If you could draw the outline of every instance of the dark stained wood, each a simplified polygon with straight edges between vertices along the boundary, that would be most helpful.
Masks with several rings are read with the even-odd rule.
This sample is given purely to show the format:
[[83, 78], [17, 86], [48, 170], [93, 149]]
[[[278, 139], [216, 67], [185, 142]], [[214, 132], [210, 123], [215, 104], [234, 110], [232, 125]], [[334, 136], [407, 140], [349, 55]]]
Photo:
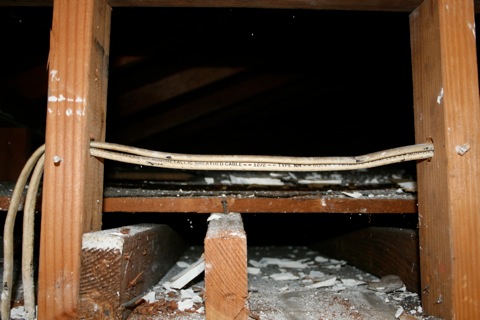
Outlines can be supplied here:
[[237, 213], [230, 213], [228, 214], [213, 214], [209, 223], [207, 234], [205, 238], [205, 305], [206, 319], [226, 320], [233, 319], [246, 320], [249, 314], [247, 301], [248, 295], [247, 252], [247, 241], [245, 232], [243, 226], [241, 215]]
[[125, 304], [137, 298], [158, 283], [186, 250], [186, 242], [167, 225], [141, 224], [83, 234], [82, 265], [80, 287], [79, 318], [84, 319], [125, 319], [133, 308], [126, 308]]
[[38, 312], [38, 319], [64, 319], [77, 318], [79, 290], [82, 233], [101, 229], [103, 181], [103, 162], [89, 156], [89, 144], [91, 140], [105, 141], [105, 122], [111, 9], [105, 0], [60, 0], [54, 2], [49, 61], [49, 81], [47, 113], [46, 144], [46, 154], [42, 208], [39, 273]]
[[478, 132], [480, 113], [473, 1], [463, 0], [427, 0], [410, 15], [411, 30], [415, 125], [416, 142], [434, 141], [435, 155], [431, 161], [419, 163], [417, 167], [420, 234], [420, 257], [422, 276], [422, 303], [427, 314], [446, 319], [474, 319], [480, 316], [480, 274], [477, 269], [480, 256], [480, 242], [478, 236], [480, 224], [480, 137]]
[[104, 198], [104, 212], [187, 212], [204, 213], [219, 212], [223, 211], [221, 199], [227, 199], [229, 210], [242, 213], [346, 213], [378, 214], [387, 213], [412, 214], [417, 212], [416, 201], [411, 199], [383, 199], [373, 200], [368, 198], [362, 199], [328, 197], [318, 196], [278, 198], [257, 197], [253, 198], [211, 196], [209, 197], [154, 197]]
[[336, 237], [324, 240], [319, 243], [313, 244], [312, 247], [333, 258], [345, 260], [350, 264], [379, 277], [392, 274], [400, 277], [409, 291], [415, 292], [419, 293], [420, 286], [418, 234], [416, 230], [394, 228], [374, 227], [370, 227], [355, 231]]

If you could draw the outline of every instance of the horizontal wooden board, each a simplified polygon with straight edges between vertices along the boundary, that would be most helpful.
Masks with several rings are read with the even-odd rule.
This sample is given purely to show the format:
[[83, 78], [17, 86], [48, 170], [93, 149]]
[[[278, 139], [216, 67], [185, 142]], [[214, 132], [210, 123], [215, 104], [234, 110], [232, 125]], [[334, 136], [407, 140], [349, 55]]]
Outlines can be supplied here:
[[[228, 172], [193, 171], [189, 172], [178, 171], [150, 172], [143, 170], [136, 172], [120, 172], [111, 176], [129, 177], [129, 181], [112, 179], [105, 184], [103, 212], [151, 212], [160, 213], [183, 212], [200, 213], [223, 212], [223, 200], [227, 201], [229, 211], [243, 213], [343, 213], [376, 214], [387, 213], [412, 214], [417, 213], [417, 201], [416, 192], [404, 191], [396, 180], [405, 180], [415, 184], [411, 174], [399, 167], [393, 167], [350, 172], [308, 173]], [[7, 211], [11, 193], [13, 189], [13, 183], [0, 183], [0, 211]], [[142, 180], [134, 179], [137, 173]]]

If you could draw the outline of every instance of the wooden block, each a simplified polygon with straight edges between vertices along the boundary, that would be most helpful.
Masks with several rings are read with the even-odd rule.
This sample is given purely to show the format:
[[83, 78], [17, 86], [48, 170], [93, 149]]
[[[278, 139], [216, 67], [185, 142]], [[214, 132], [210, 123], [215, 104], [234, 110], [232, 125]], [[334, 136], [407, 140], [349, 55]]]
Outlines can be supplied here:
[[409, 229], [378, 227], [369, 227], [328, 239], [322, 241], [313, 245], [311, 247], [333, 258], [345, 260], [350, 264], [379, 277], [391, 274], [398, 275], [404, 283], [409, 291], [420, 293], [419, 259], [418, 236], [417, 231]]
[[243, 226], [243, 222], [239, 213], [220, 214], [215, 213], [210, 216], [208, 229], [205, 241], [205, 288], [206, 294], [205, 298], [206, 318], [218, 320], [244, 319], [248, 318], [247, 298], [248, 294], [247, 255], [246, 235]]
[[138, 298], [158, 282], [166, 273], [184, 252], [187, 244], [167, 225], [140, 224], [131, 226], [83, 234], [79, 313], [79, 319], [124, 319], [131, 311], [123, 305]]

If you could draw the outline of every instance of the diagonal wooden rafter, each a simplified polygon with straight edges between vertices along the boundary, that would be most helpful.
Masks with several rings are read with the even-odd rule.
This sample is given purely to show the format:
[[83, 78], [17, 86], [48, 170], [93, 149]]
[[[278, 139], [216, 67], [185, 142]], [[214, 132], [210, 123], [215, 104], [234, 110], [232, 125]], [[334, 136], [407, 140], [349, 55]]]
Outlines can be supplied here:
[[124, 117], [143, 110], [151, 106], [157, 105], [168, 100], [191, 91], [224, 79], [239, 73], [246, 69], [242, 67], [193, 67], [170, 75], [155, 82], [149, 83], [139, 88], [121, 95], [119, 99], [118, 110], [120, 116]]
[[200, 117], [218, 110], [226, 108], [234, 104], [247, 99], [252, 96], [267, 92], [272, 89], [298, 79], [300, 75], [292, 74], [270, 74], [257, 75], [254, 79], [248, 78], [243, 80], [231, 86], [220, 89], [179, 106], [135, 122], [123, 128], [121, 134], [121, 140], [128, 144], [136, 142], [147, 138], [158, 133], [188, 122]]

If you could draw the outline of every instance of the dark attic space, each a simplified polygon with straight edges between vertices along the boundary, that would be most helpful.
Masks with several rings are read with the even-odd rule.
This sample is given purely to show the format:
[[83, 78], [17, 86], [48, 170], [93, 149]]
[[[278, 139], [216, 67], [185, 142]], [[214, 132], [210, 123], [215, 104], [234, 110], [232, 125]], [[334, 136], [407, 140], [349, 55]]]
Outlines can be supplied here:
[[[408, 14], [402, 13], [222, 8], [120, 8], [113, 8], [112, 20], [106, 141], [154, 150], [179, 153], [302, 156], [345, 156], [360, 155], [414, 143], [412, 93]], [[2, 51], [7, 64], [2, 89], [6, 103], [2, 104], [2, 126], [22, 128], [28, 136], [27, 155], [43, 142], [46, 108], [48, 47], [51, 22], [51, 7], [6, 7], [1, 9], [3, 30], [12, 30], [6, 34], [11, 49]], [[103, 226], [115, 226], [140, 220], [155, 221], [166, 219], [187, 229], [186, 236], [202, 239], [206, 227], [205, 216], [185, 215], [121, 214], [105, 213]], [[141, 183], [141, 177], [154, 177], [142, 187], [155, 190], [155, 173], [158, 169], [105, 161], [106, 183]], [[344, 218], [302, 214], [293, 216], [286, 214], [274, 221], [301, 237], [292, 237], [295, 242], [312, 234], [323, 234], [316, 229], [325, 225], [330, 234], [329, 223], [310, 223], [316, 220], [335, 220]], [[264, 234], [258, 224], [271, 223], [270, 217], [254, 216], [251, 228], [260, 230], [248, 239], [269, 242], [276, 238], [287, 241], [282, 235]], [[179, 170], [172, 172], [176, 179], [205, 174]], [[415, 176], [414, 165], [406, 165], [407, 179]], [[311, 232], [304, 233], [301, 220], [314, 227]], [[415, 226], [415, 218], [404, 217], [408, 226]], [[291, 221], [298, 221], [299, 228], [291, 228]], [[363, 219], [354, 214], [348, 220]], [[389, 222], [383, 215], [381, 225]], [[395, 215], [393, 225], [399, 225]]]
[[[148, 9], [114, 8], [112, 16], [111, 56], [107, 124], [107, 141], [176, 153], [302, 156], [340, 156], [359, 155], [414, 143], [408, 16], [403, 13], [353, 12], [327, 12], [304, 10], [205, 9]], [[322, 233], [317, 229], [330, 224], [322, 222], [331, 218], [303, 214], [291, 216], [287, 214], [273, 219], [276, 227], [288, 229], [293, 241]], [[282, 232], [265, 233], [259, 225], [269, 226], [273, 220], [260, 215], [246, 215], [246, 228], [253, 230], [249, 240], [254, 244], [255, 238], [264, 243], [278, 239], [288, 243]], [[186, 218], [173, 217], [185, 230], [186, 237], [198, 236], [197, 242], [203, 241], [207, 216], [192, 215]], [[127, 176], [128, 172], [145, 175], [157, 169], [106, 162], [106, 178]], [[192, 181], [203, 177], [201, 172], [176, 171], [177, 175], [190, 175]], [[158, 215], [144, 214], [143, 219], [151, 220], [166, 219]], [[408, 178], [414, 177], [414, 165], [406, 165]], [[121, 214], [128, 220], [136, 222], [140, 215]], [[308, 233], [303, 230], [302, 221], [315, 227]], [[143, 188], [149, 189], [159, 188], [151, 179]], [[225, 186], [205, 186], [212, 191], [221, 191]], [[389, 35], [385, 35], [378, 26], [388, 27]], [[109, 224], [109, 214], [105, 214], [104, 225]], [[112, 179], [112, 183], [125, 183], [120, 179]], [[292, 221], [298, 221], [298, 228], [292, 228]], [[414, 219], [405, 216], [401, 221]], [[232, 186], [228, 188], [246, 188], [241, 186]], [[409, 220], [408, 226], [417, 226]], [[111, 223], [119, 224], [116, 217]], [[319, 218], [321, 223], [311, 223]]]
[[[96, 114], [93, 121], [105, 128], [105, 142], [128, 147], [104, 147], [91, 132], [89, 161], [102, 170], [103, 183], [96, 178], [73, 185], [71, 195], [60, 199], [42, 179], [34, 203], [33, 275], [40, 313], [49, 314], [43, 289], [49, 291], [48, 271], [51, 266], [57, 273], [72, 269], [79, 274], [78, 296], [63, 288], [61, 307], [82, 319], [95, 318], [96, 311], [111, 319], [222, 319], [206, 301], [228, 305], [224, 288], [248, 288], [241, 299], [230, 299], [243, 303], [238, 318], [251, 320], [370, 319], [434, 320], [451, 319], [449, 314], [436, 309], [443, 301], [433, 288], [421, 285], [417, 175], [419, 164], [432, 161], [433, 137], [428, 138], [421, 151], [415, 144], [414, 76], [412, 66], [411, 12], [407, 10], [333, 10], [249, 8], [235, 2], [236, 7], [189, 7], [184, 4], [162, 7], [112, 6], [109, 41], [95, 41], [95, 48], [109, 61], [107, 70], [89, 68], [88, 80], [106, 86], [106, 110]], [[57, 109], [53, 102], [82, 102], [84, 98], [50, 94], [53, 82], [84, 82], [81, 66], [63, 75], [57, 69], [80, 57], [83, 47], [67, 46], [67, 59], [58, 65], [53, 54], [55, 21], [51, 3], [36, 1], [42, 5], [0, 5], [0, 33], [3, 44], [0, 57], [4, 62], [0, 82], [0, 219], [8, 227], [7, 215], [19, 174], [30, 156], [48, 140], [52, 114], [74, 118], [83, 115], [81, 109]], [[86, 206], [85, 212], [100, 207], [101, 215], [87, 213], [80, 221], [93, 232], [83, 232], [81, 248], [77, 248], [71, 234], [77, 233], [61, 225], [76, 213], [68, 204], [62, 207], [66, 212], [53, 221], [43, 208], [50, 207], [54, 199], [63, 205], [87, 189], [102, 189], [102, 195]], [[23, 215], [29, 204], [24, 190], [14, 228], [15, 287], [10, 306], [28, 308], [18, 270], [22, 252]], [[83, 131], [77, 120], [56, 125], [67, 133], [54, 137], [74, 156], [82, 147], [80, 135]], [[124, 239], [121, 250], [131, 251], [116, 257], [97, 253], [109, 247], [112, 234]], [[41, 237], [57, 239], [41, 230], [54, 224], [65, 237], [54, 251]], [[345, 162], [320, 171], [310, 162], [321, 157]], [[61, 170], [72, 157], [56, 155], [45, 159]], [[84, 43], [78, 32], [65, 31], [63, 43]], [[132, 151], [144, 153], [130, 154], [117, 161], [101, 156], [106, 149], [112, 154]], [[394, 148], [411, 146], [409, 155], [388, 156]], [[55, 257], [42, 264], [40, 244]], [[68, 259], [66, 251], [80, 249], [80, 259]], [[76, 175], [55, 176], [71, 186]], [[60, 268], [57, 257], [64, 254], [66, 269]], [[166, 255], [165, 262], [157, 263], [151, 256]], [[155, 276], [140, 268], [153, 265]], [[198, 272], [180, 286], [178, 276], [184, 278]], [[210, 272], [212, 260], [221, 267]], [[7, 228], [1, 228], [2, 238], [8, 238]], [[1, 303], [0, 312], [5, 315], [6, 302]], [[429, 308], [422, 304], [422, 297], [427, 297]], [[2, 272], [9, 260], [2, 258]], [[121, 267], [111, 267], [114, 258]], [[161, 244], [150, 251], [150, 243]], [[248, 268], [241, 264], [247, 255]], [[362, 167], [363, 162], [376, 165]]]

